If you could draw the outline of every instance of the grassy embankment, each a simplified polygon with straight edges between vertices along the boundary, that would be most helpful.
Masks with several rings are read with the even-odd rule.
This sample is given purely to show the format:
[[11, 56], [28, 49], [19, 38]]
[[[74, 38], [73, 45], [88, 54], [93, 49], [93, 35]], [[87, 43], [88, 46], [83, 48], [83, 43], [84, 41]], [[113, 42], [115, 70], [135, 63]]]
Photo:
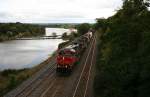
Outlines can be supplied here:
[[56, 52], [54, 53], [53, 53], [51, 57], [50, 57], [46, 60], [38, 65], [34, 67], [29, 69], [13, 70], [5, 70], [0, 72], [0, 96], [2, 96], [19, 85], [24, 81], [33, 75], [46, 65], [48, 64], [53, 56], [55, 56]]

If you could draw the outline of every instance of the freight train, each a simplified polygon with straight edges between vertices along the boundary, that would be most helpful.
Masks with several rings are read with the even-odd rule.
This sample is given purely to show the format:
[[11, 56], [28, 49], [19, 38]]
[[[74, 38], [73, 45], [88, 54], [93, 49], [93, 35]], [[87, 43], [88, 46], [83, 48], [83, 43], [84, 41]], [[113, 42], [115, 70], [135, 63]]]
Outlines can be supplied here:
[[57, 72], [71, 72], [73, 68], [78, 62], [79, 61], [82, 54], [87, 47], [89, 43], [92, 38], [92, 34], [93, 36], [92, 32], [89, 32], [85, 34], [76, 39], [69, 44], [71, 45], [68, 45], [68, 46], [58, 50], [57, 57], [56, 56], [57, 69], [56, 67]]

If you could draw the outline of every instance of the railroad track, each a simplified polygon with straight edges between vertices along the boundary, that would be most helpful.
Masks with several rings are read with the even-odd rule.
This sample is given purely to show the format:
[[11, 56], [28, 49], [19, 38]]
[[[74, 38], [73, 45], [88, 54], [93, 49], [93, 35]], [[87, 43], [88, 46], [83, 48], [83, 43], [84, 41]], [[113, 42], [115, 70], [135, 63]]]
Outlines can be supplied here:
[[5, 95], [4, 97], [28, 97], [23, 95], [23, 94], [27, 94], [26, 95], [31, 93], [31, 89], [36, 88], [42, 83], [42, 80], [46, 79], [44, 78], [50, 75], [50, 73], [55, 71], [55, 63], [56, 65], [55, 61], [55, 57], [56, 56], [52, 57], [51, 62], [52, 60], [52, 65], [47, 66], [43, 68], [29, 79], [23, 83], [23, 87], [19, 87], [17, 88], [13, 91]]
[[26, 87], [25, 86], [25, 90], [24, 88], [21, 92], [14, 96], [15, 97], [29, 97], [34, 91], [40, 87], [40, 85], [43, 85], [43, 81], [45, 84], [45, 80], [48, 81], [46, 80], [50, 78], [55, 75], [52, 73], [55, 72], [55, 68], [53, 67], [51, 68], [49, 68], [51, 69], [45, 72], [46, 76], [45, 74], [43, 78], [40, 78], [39, 76], [39, 78], [32, 82], [32, 84], [31, 84]]
[[84, 65], [84, 66], [82, 70], [81, 74], [79, 78], [75, 89], [73, 93], [73, 96], [71, 97], [87, 97], [87, 91], [89, 82], [90, 74], [91, 76], [91, 71], [93, 63], [93, 60], [95, 52], [95, 43], [96, 41], [94, 36], [94, 44], [93, 42], [94, 46], [91, 48], [93, 48], [92, 52], [91, 50], [92, 54], [93, 55], [89, 56], [91, 54], [89, 53]]
[[[77, 79], [77, 83], [75, 85], [75, 89], [71, 91], [74, 93], [70, 93], [74, 95], [70, 95], [66, 94], [65, 96], [62, 94], [65, 94], [63, 90], [61, 89], [65, 89], [65, 83], [67, 83], [68, 78], [64, 78], [56, 77], [54, 79], [47, 89], [39, 96], [37, 97], [86, 97], [87, 93], [87, 90], [90, 76], [92, 65], [94, 53], [95, 45], [95, 38], [94, 38], [92, 43], [85, 61], [84, 65], [80, 74], [79, 79]], [[83, 80], [85, 84], [85, 88], [82, 88], [82, 90], [85, 90], [82, 94], [78, 92], [82, 91], [81, 90], [81, 88], [78, 88], [82, 86], [81, 84], [81, 80]], [[92, 58], [90, 62], [90, 66], [87, 66], [87, 61], [88, 63], [89, 58]], [[83, 77], [87, 76], [85, 77], [87, 77], [87, 81], [84, 80]], [[83, 73], [87, 72], [89, 74], [87, 75], [86, 73], [86, 75]], [[92, 53], [92, 56], [89, 55]], [[34, 97], [36, 97], [35, 95]], [[69, 90], [68, 91], [69, 93]]]
[[92, 69], [95, 48], [95, 44], [96, 40], [95, 39], [95, 35], [92, 40], [88, 49], [86, 50], [87, 54], [85, 52], [84, 57], [86, 58], [82, 58], [82, 60], [83, 62], [74, 68], [74, 70], [72, 74], [68, 77], [62, 77], [57, 75], [56, 72], [56, 67], [55, 63], [48, 68], [38, 77], [32, 81], [32, 82], [22, 89], [21, 90], [21, 91], [16, 94], [12, 96], [3, 96], [6, 97], [87, 97], [88, 86], [91, 73], [91, 67]]

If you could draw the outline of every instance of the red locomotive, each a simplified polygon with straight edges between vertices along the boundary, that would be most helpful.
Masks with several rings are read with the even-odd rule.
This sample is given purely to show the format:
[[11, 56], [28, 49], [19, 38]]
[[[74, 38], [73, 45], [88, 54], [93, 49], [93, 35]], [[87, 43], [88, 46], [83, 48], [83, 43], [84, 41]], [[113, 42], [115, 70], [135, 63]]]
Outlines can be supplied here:
[[57, 71], [71, 71], [73, 67], [73, 66], [79, 59], [76, 54], [78, 53], [73, 49], [68, 47], [68, 48], [61, 49], [58, 53], [57, 60]]
[[84, 50], [86, 48], [92, 37], [91, 34], [92, 36], [92, 34], [88, 32], [89, 33], [87, 33], [84, 35], [78, 38], [71, 43], [72, 44], [68, 46], [59, 50], [58, 51], [57, 59], [56, 60], [57, 66], [57, 70], [58, 72], [65, 71], [65, 72], [72, 71], [73, 68], [75, 64], [79, 61], [80, 57], [80, 56]]

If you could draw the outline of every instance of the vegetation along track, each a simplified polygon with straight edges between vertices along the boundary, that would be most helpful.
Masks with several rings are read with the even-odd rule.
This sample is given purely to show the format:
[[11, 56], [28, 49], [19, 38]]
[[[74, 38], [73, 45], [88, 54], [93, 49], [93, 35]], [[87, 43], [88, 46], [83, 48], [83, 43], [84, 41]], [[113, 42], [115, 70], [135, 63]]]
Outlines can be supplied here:
[[44, 80], [49, 76], [55, 71], [55, 57], [54, 55], [51, 59], [51, 63], [52, 65], [45, 66], [44, 68], [43, 68], [29, 79], [27, 80], [17, 88], [12, 91], [4, 96], [5, 97], [27, 97], [24, 95], [29, 95], [29, 94], [33, 92], [31, 91], [35, 91], [33, 90], [39, 87], [39, 86], [43, 81]]
[[75, 67], [72, 73], [68, 76], [62, 75], [58, 75], [56, 72], [56, 68], [53, 64], [50, 70], [50, 68], [49, 68], [42, 77], [40, 77], [32, 83], [25, 88], [21, 90], [23, 91], [19, 93], [15, 96], [8, 96], [11, 97], [87, 97], [88, 94], [87, 93], [88, 85], [90, 77], [91, 68], [93, 63], [93, 59], [95, 48], [95, 37], [93, 37], [92, 41], [91, 41], [89, 46], [86, 50], [79, 64], [76, 66]]

